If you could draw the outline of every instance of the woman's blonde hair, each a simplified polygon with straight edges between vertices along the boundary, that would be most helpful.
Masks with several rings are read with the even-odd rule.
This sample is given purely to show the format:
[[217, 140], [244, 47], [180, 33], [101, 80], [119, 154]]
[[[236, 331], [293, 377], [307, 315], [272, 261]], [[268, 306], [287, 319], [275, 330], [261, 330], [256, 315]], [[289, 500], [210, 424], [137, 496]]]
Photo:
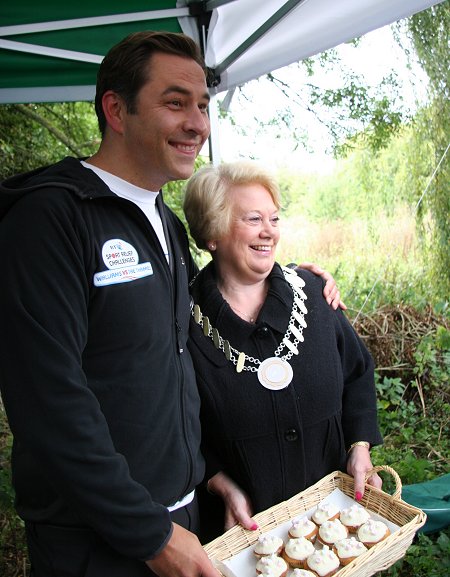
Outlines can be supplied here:
[[191, 235], [200, 249], [207, 249], [207, 241], [220, 239], [227, 235], [231, 228], [233, 206], [227, 194], [231, 187], [238, 185], [258, 184], [267, 189], [277, 209], [281, 208], [279, 187], [273, 175], [254, 162], [246, 161], [239, 161], [230, 163], [224, 163], [218, 166], [205, 166], [199, 169], [187, 182], [184, 199], [183, 208], [190, 230]]

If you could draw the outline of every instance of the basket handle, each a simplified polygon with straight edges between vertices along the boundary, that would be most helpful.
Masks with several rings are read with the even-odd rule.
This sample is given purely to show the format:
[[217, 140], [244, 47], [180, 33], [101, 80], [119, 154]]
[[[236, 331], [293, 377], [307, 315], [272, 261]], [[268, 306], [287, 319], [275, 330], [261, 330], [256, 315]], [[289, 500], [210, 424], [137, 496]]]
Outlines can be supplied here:
[[395, 499], [401, 499], [402, 482], [398, 474], [394, 469], [389, 466], [385, 465], [379, 465], [381, 466], [376, 466], [365, 474], [365, 482], [375, 473], [381, 471], [385, 471], [391, 474], [394, 478], [396, 486], [396, 489], [392, 496]]

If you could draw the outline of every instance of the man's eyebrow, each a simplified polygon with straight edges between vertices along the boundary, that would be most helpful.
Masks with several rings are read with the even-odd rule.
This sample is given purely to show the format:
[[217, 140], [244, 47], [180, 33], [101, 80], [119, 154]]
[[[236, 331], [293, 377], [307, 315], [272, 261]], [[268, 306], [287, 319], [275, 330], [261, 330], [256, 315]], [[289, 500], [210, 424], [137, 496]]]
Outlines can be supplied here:
[[[173, 85], [166, 88], [163, 93], [163, 96], [173, 93], [183, 94], [184, 95], [189, 96], [193, 95], [191, 91], [182, 86], [174, 85]], [[202, 97], [204, 99], [208, 101], [209, 103], [210, 99], [210, 96], [208, 92], [205, 92]]]

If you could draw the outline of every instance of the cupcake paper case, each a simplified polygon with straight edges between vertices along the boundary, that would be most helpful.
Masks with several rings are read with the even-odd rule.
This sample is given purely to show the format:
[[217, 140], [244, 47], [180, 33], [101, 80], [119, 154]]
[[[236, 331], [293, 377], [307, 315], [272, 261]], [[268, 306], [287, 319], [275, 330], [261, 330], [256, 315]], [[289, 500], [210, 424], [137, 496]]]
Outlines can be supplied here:
[[288, 533], [291, 538], [298, 538], [303, 537], [313, 542], [316, 538], [318, 532], [318, 528], [316, 524], [306, 516], [303, 516], [298, 519], [293, 520], [290, 528]]
[[320, 577], [329, 577], [335, 573], [338, 569], [340, 564], [337, 555], [326, 546], [325, 546], [320, 550], [316, 550], [314, 554], [307, 558], [307, 568], [316, 573]]
[[335, 519], [330, 521], [326, 521], [320, 526], [319, 530], [318, 539], [322, 544], [331, 546], [337, 542], [348, 537], [348, 529], [343, 525], [339, 519]]
[[390, 535], [390, 531], [388, 527], [385, 523], [381, 521], [377, 521], [373, 519], [369, 519], [368, 521], [361, 526], [358, 530], [357, 535], [359, 540], [367, 547], [372, 547], [389, 536]]
[[314, 545], [308, 540], [302, 537], [294, 539], [289, 539], [282, 553], [284, 559], [292, 568], [305, 568], [306, 561], [307, 557], [313, 554], [315, 550]]
[[370, 514], [362, 507], [356, 504], [355, 504], [340, 511], [340, 521], [347, 527], [350, 532], [355, 533], [359, 527], [363, 524], [370, 518]]
[[258, 557], [281, 553], [284, 546], [283, 540], [279, 537], [267, 533], [259, 536], [258, 540], [255, 545], [254, 550], [254, 554]]
[[339, 517], [340, 510], [338, 506], [333, 503], [330, 502], [326, 503], [322, 503], [318, 505], [311, 518], [316, 524], [320, 525], [326, 521], [335, 519]]
[[263, 577], [284, 577], [287, 575], [288, 567], [287, 563], [280, 557], [276, 555], [271, 555], [263, 557], [257, 562], [256, 567], [256, 572]]
[[338, 542], [334, 545], [333, 550], [339, 558], [341, 565], [345, 566], [351, 562], [357, 557], [363, 553], [367, 551], [367, 547], [359, 541], [354, 537], [349, 537], [351, 538], [344, 539]]

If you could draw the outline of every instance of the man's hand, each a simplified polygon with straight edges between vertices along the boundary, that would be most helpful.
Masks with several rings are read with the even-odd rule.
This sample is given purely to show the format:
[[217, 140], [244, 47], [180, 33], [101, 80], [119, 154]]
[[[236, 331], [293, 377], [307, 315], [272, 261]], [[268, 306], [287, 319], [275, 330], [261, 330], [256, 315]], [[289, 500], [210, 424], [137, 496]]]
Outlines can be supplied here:
[[332, 275], [314, 263], [305, 262], [298, 265], [297, 269], [306, 269], [323, 278], [326, 282], [323, 293], [328, 304], [335, 310], [339, 307], [343, 310], [347, 310], [347, 307], [340, 298], [340, 292]]
[[220, 577], [219, 571], [214, 568], [210, 560], [201, 545], [198, 539], [193, 533], [174, 523], [172, 536], [160, 554], [146, 562], [147, 566], [160, 577]]

